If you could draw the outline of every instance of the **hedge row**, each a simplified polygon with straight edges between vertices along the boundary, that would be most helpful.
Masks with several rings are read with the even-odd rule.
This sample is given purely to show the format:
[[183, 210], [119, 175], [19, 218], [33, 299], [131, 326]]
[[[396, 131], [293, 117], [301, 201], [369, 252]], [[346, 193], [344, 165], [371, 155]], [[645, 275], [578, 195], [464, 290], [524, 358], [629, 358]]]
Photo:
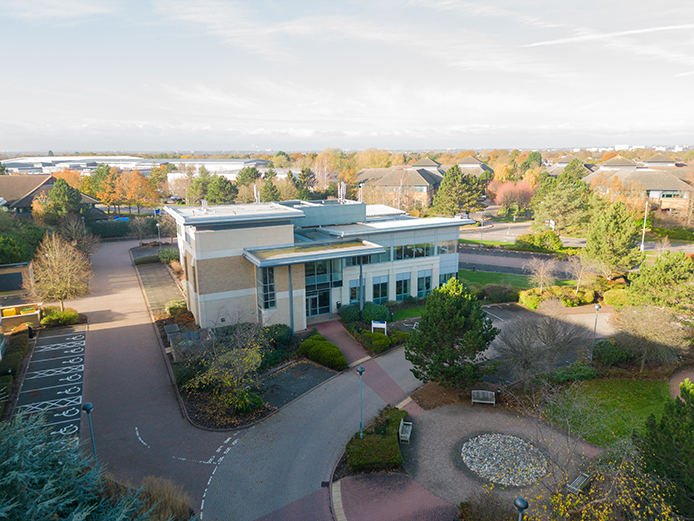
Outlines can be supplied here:
[[373, 302], [365, 302], [361, 313], [360, 314], [359, 304], [353, 304], [341, 306], [338, 312], [345, 323], [348, 324], [357, 322], [361, 322], [369, 324], [373, 321], [388, 321], [390, 318], [390, 311], [386, 306], [377, 304]]
[[395, 330], [390, 330], [387, 335], [380, 332], [372, 332], [368, 329], [359, 330], [353, 325], [349, 325], [348, 329], [351, 335], [366, 349], [374, 354], [379, 354], [391, 348], [402, 344], [406, 342], [410, 334]]
[[348, 364], [343, 354], [336, 345], [328, 341], [321, 335], [313, 335], [306, 340], [299, 346], [298, 353], [320, 364], [335, 370], [341, 371], [347, 368]]
[[545, 300], [558, 299], [565, 307], [574, 307], [592, 303], [595, 299], [595, 291], [591, 289], [580, 290], [576, 296], [576, 291], [574, 287], [570, 286], [552, 286], [544, 289], [542, 293], [536, 288], [519, 292], [519, 303], [533, 310], [538, 308], [539, 304]]
[[364, 437], [361, 439], [358, 431], [346, 446], [347, 464], [353, 472], [364, 472], [386, 470], [395, 470], [402, 467], [403, 461], [399, 446], [398, 433], [400, 421], [407, 417], [407, 412], [394, 408], [383, 411], [379, 416], [364, 432]]
[[54, 307], [52, 306], [43, 308], [44, 316], [41, 320], [41, 326], [51, 327], [64, 326], [77, 324], [79, 321], [79, 315], [75, 309], [67, 308], [62, 312], [59, 307]]

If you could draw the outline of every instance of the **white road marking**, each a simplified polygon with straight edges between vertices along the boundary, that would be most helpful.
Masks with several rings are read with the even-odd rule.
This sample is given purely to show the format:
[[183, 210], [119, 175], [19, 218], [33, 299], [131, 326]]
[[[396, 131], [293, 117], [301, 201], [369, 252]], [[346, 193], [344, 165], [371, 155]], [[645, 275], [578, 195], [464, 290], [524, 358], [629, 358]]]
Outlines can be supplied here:
[[135, 427], [136, 435], [139, 441], [149, 449], [150, 448], [151, 448], [140, 436], [138, 427]]

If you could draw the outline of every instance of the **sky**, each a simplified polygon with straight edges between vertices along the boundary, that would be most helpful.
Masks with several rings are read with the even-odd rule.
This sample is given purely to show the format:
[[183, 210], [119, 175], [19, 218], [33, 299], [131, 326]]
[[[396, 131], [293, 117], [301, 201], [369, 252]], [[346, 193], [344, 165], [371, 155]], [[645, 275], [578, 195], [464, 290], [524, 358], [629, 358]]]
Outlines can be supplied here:
[[198, 0], [0, 0], [0, 151], [96, 152], [101, 151], [257, 151], [383, 148], [397, 150], [584, 147], [617, 145], [694, 145], [694, 2], [687, 0], [491, 0], [477, 2], [457, 0]]

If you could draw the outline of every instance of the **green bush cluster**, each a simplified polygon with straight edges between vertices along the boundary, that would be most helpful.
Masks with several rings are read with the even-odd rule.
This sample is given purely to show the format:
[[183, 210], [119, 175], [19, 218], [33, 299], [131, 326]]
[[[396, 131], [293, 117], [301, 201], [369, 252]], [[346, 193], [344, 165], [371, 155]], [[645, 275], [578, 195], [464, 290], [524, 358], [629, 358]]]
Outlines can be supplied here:
[[0, 377], [0, 418], [3, 414], [12, 390], [14, 379], [13, 375], [5, 375]]
[[360, 321], [360, 312], [358, 304], [350, 304], [348, 305], [344, 305], [339, 308], [338, 312], [343, 321], [348, 324]]
[[358, 322], [369, 324], [373, 321], [389, 321], [391, 312], [387, 306], [373, 303], [374, 302], [365, 302], [360, 318], [359, 304], [358, 303], [341, 306], [338, 312], [345, 323], [348, 324]]
[[593, 359], [605, 366], [612, 366], [625, 365], [634, 362], [637, 357], [633, 352], [625, 350], [621, 347], [612, 339], [603, 339], [595, 343], [593, 350]]
[[326, 341], [322, 335], [315, 335], [310, 337], [299, 346], [298, 353], [320, 364], [338, 371], [345, 369], [348, 365], [344, 356], [337, 346], [330, 342]]
[[595, 300], [595, 291], [592, 289], [584, 289], [579, 291], [577, 296], [574, 286], [552, 286], [543, 289], [545, 290], [541, 293], [537, 287], [519, 292], [519, 303], [533, 310], [537, 309], [540, 303], [545, 300], [558, 299], [565, 307], [573, 307], [588, 304]]
[[562, 368], [552, 374], [552, 381], [559, 384], [570, 382], [580, 381], [592, 379], [597, 376], [597, 372], [590, 366], [580, 363], [575, 363], [570, 366]]
[[263, 407], [264, 403], [262, 399], [256, 394], [248, 391], [246, 392], [238, 393], [235, 399], [236, 412], [242, 415], [250, 414], [250, 413]]
[[514, 243], [514, 249], [522, 251], [553, 252], [561, 250], [562, 246], [561, 240], [558, 234], [553, 231], [547, 231], [542, 233], [538, 233], [524, 234], [517, 237]]
[[0, 362], [0, 375], [10, 375], [14, 377], [18, 376], [21, 370], [22, 364], [24, 357], [21, 353], [15, 353], [7, 354], [7, 352]]
[[486, 303], [496, 303], [517, 302], [519, 297], [519, 293], [518, 289], [510, 285], [496, 284], [486, 284], [472, 294], [479, 300], [484, 301], [486, 296]]
[[186, 311], [187, 311], [187, 306], [186, 301], [181, 299], [169, 301], [165, 303], [165, 312], [171, 316], [174, 317]]
[[275, 347], [286, 347], [290, 345], [292, 340], [292, 332], [290, 327], [285, 324], [277, 324], [266, 327], [266, 335]]
[[627, 291], [622, 288], [615, 288], [604, 292], [603, 296], [604, 302], [607, 305], [615, 306], [619, 309], [625, 306], [627, 302]]
[[393, 330], [389, 331], [388, 335], [391, 340], [391, 346], [397, 346], [406, 343], [408, 338], [409, 338], [410, 334], [402, 331]]
[[75, 309], [67, 308], [63, 311], [58, 308], [48, 307], [44, 309], [44, 316], [41, 320], [41, 325], [47, 327], [54, 327], [72, 325], [79, 323], [79, 315]]
[[171, 249], [165, 248], [159, 250], [158, 255], [159, 262], [164, 264], [168, 264], [175, 260], [180, 260], [179, 252], [178, 249]]
[[98, 221], [100, 222], [95, 222], [90, 225], [91, 232], [95, 235], [101, 238], [126, 237], [130, 234], [130, 227], [128, 221]]
[[361, 332], [361, 336], [365, 339], [371, 351], [377, 354], [381, 353], [387, 350], [391, 345], [391, 339], [386, 335], [380, 332], [372, 332], [364, 328]]
[[372, 425], [365, 430], [364, 437], [360, 439], [360, 433], [356, 433], [346, 446], [347, 464], [352, 471], [359, 472], [364, 472], [384, 470], [395, 470], [402, 467], [403, 460], [398, 441], [398, 431], [401, 419], [407, 418], [407, 412], [393, 408], [382, 412]]

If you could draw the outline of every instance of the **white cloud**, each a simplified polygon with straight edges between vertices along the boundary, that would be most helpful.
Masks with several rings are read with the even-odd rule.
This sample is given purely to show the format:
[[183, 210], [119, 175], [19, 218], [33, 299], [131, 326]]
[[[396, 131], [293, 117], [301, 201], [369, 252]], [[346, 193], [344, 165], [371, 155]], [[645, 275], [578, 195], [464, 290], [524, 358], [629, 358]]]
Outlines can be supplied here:
[[116, 11], [115, 1], [109, 0], [5, 0], [0, 3], [0, 12], [5, 15], [27, 20], [42, 21], [48, 19], [83, 19]]

